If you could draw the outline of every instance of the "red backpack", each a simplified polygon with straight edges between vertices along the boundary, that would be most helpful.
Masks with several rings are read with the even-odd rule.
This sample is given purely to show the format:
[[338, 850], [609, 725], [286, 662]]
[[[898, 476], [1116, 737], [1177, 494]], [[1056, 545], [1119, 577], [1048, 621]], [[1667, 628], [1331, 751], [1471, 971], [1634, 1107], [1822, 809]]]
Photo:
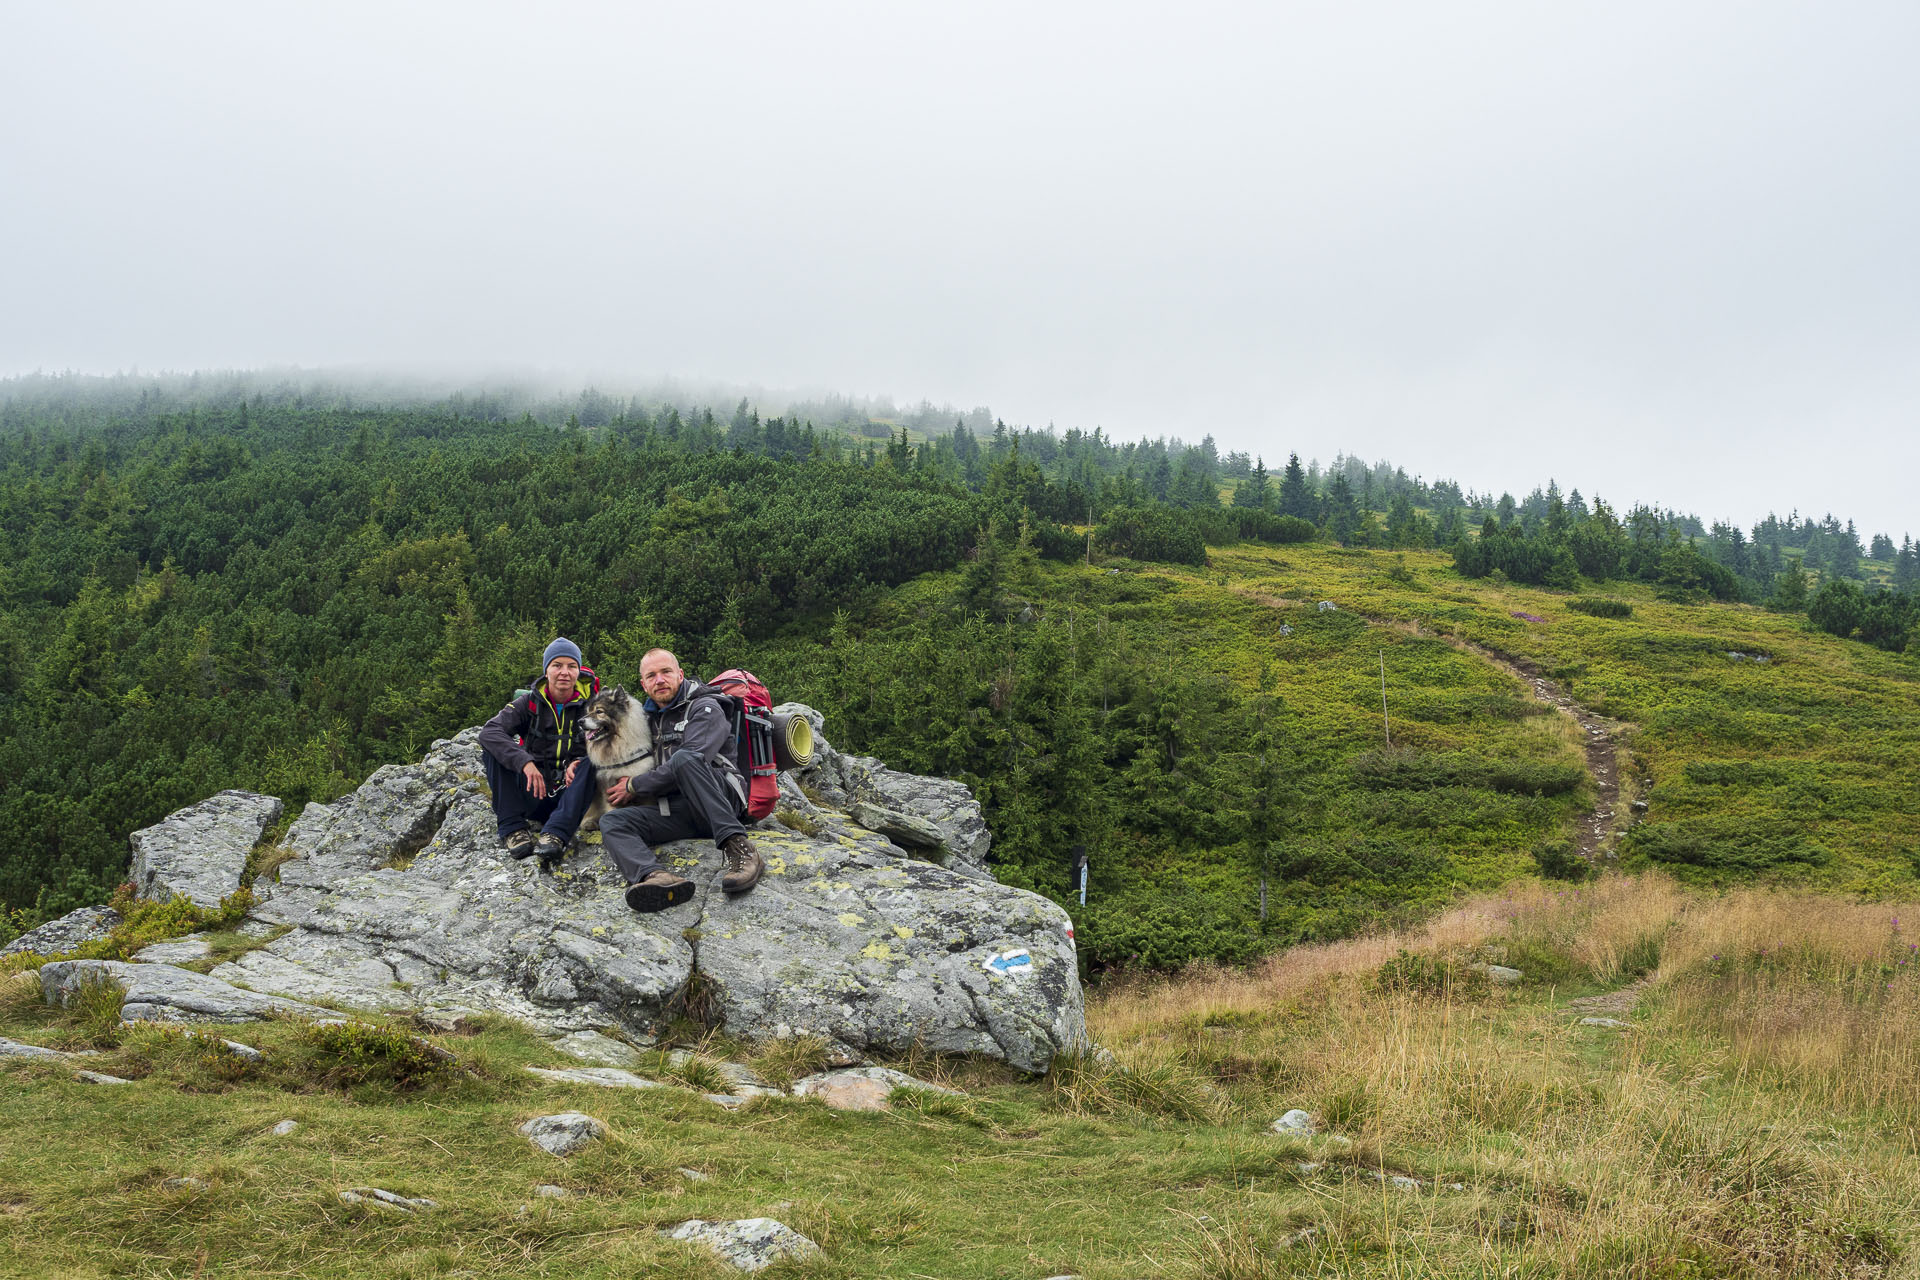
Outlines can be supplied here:
[[707, 687], [727, 696], [733, 705], [733, 720], [735, 761], [747, 785], [747, 816], [756, 821], [769, 816], [778, 805], [779, 791], [774, 745], [774, 725], [770, 693], [758, 677], [742, 669], [728, 669], [706, 682]]

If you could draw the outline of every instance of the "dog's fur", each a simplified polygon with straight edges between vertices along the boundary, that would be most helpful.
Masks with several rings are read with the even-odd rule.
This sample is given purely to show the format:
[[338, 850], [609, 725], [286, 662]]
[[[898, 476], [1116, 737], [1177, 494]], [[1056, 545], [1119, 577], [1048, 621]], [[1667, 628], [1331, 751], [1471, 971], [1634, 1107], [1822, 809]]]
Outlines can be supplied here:
[[616, 778], [634, 778], [654, 767], [651, 732], [640, 701], [632, 697], [622, 686], [595, 693], [584, 709], [581, 722], [588, 757], [597, 771], [598, 792], [581, 824], [581, 830], [597, 830], [600, 817], [607, 811], [606, 792]]

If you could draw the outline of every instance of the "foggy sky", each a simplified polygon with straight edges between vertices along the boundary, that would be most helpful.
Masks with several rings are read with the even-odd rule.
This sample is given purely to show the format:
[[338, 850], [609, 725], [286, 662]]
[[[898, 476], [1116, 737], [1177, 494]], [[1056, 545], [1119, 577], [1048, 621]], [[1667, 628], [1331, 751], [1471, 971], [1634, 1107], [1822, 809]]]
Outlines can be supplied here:
[[1348, 452], [1495, 491], [1545, 483], [1749, 522], [1770, 510], [1853, 516], [1866, 532], [1920, 533], [1911, 483], [1920, 454], [1920, 75], [1920, 6], [1907, 3], [989, 4], [620, 4], [34, 5], [0, 4], [0, 373], [284, 365], [537, 366], [986, 404], [1010, 421], [1200, 438], [1281, 460]]

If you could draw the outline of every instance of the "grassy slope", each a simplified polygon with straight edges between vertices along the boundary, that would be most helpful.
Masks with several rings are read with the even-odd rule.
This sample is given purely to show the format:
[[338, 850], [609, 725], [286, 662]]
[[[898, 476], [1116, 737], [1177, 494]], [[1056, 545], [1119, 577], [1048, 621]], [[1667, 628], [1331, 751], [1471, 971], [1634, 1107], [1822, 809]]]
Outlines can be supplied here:
[[[689, 1217], [775, 1216], [821, 1242], [822, 1256], [774, 1273], [829, 1277], [1256, 1277], [1301, 1275], [1614, 1277], [1911, 1275], [1920, 1170], [1920, 987], [1891, 906], [1817, 904], [1766, 891], [1710, 900], [1659, 878], [1611, 878], [1580, 892], [1524, 891], [1470, 901], [1412, 933], [1299, 948], [1254, 967], [1108, 987], [1090, 1009], [1095, 1031], [1129, 1067], [1118, 1074], [1069, 1065], [1044, 1081], [1016, 1081], [986, 1064], [909, 1064], [970, 1089], [968, 1102], [837, 1114], [812, 1101], [760, 1100], [730, 1114], [680, 1090], [629, 1092], [542, 1084], [517, 1069], [549, 1054], [509, 1026], [442, 1041], [481, 1074], [404, 1093], [379, 1082], [327, 1088], [340, 1065], [287, 1024], [235, 1029], [274, 1060], [238, 1080], [177, 1039], [138, 1030], [90, 1065], [142, 1078], [127, 1086], [82, 1086], [60, 1067], [0, 1061], [0, 1275], [715, 1276], [732, 1273], [655, 1230]], [[575, 1108], [606, 1120], [612, 1139], [566, 1162], [539, 1153], [512, 1132], [527, 1117]], [[1628, 1032], [1578, 1026], [1564, 996], [1617, 985], [1658, 963]], [[0, 1034], [73, 1046], [98, 1030], [17, 995], [0, 1001]], [[439, 1201], [439, 1209], [406, 1219], [339, 1204], [336, 1191], [368, 1184]], [[1460, 962], [1489, 953], [1523, 966], [1532, 980], [1517, 989], [1488, 989]], [[1267, 1132], [1272, 1118], [1295, 1105], [1315, 1112], [1338, 1136], [1291, 1140]], [[1375, 1175], [1418, 1177], [1421, 1190], [1385, 1190]], [[557, 1202], [531, 1194], [544, 1181], [577, 1193]], [[207, 1180], [204, 1191], [162, 1186], [182, 1174]], [[283, 1117], [303, 1125], [284, 1139], [265, 1131]]]
[[[1732, 851], [1728, 864], [1686, 870], [1733, 875], [1764, 868], [1775, 878], [1856, 892], [1911, 891], [1920, 828], [1920, 663], [1809, 631], [1801, 618], [1744, 606], [1661, 603], [1645, 587], [1625, 586], [1604, 593], [1633, 603], [1631, 619], [1591, 618], [1567, 608], [1570, 595], [1539, 589], [1461, 581], [1438, 555], [1247, 548], [1215, 552], [1213, 574], [1235, 588], [1286, 597], [1331, 598], [1372, 617], [1417, 626], [1524, 658], [1567, 684], [1576, 698], [1597, 712], [1634, 725], [1633, 750], [1652, 784], [1647, 824], [1670, 826]], [[1824, 861], [1768, 860], [1769, 850], [1793, 852], [1796, 841], [1811, 846]], [[1727, 656], [1729, 652], [1768, 656], [1765, 664]], [[1516, 619], [1515, 612], [1547, 618], [1545, 625]], [[1405, 581], [1387, 575], [1404, 567]]]

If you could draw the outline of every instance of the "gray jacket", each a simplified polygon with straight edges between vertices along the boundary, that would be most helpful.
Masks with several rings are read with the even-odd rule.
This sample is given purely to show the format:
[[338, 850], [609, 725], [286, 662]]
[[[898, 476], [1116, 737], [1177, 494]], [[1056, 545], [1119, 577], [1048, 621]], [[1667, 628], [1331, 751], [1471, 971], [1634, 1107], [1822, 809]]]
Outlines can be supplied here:
[[744, 803], [744, 788], [733, 754], [734, 737], [727, 697], [688, 677], [666, 707], [658, 707], [650, 697], [642, 704], [653, 738], [656, 766], [629, 782], [629, 794], [638, 801], [683, 790], [680, 780], [686, 769], [709, 768], [720, 770], [730, 790]]

